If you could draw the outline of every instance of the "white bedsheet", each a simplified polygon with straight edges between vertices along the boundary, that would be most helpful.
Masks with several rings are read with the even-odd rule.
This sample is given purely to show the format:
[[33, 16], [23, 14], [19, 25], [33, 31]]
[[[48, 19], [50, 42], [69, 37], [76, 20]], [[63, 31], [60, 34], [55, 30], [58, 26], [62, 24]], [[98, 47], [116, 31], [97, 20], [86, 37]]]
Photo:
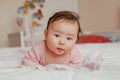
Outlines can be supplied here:
[[[15, 68], [18, 67], [19, 67], [20, 62], [23, 57], [24, 54], [21, 55], [20, 53], [22, 53], [26, 50], [24, 49], [17, 48], [13, 49], [8, 49], [10, 48], [4, 49], [0, 49], [0, 57], [8, 57], [5, 60], [8, 58], [8, 60], [11, 59], [10, 61], [12, 62], [12, 59], [10, 58], [14, 58], [13, 61], [17, 60], [18, 59], [13, 57], [14, 56], [18, 57], [19, 56], [22, 58], [18, 60], [17, 65], [16, 64], [12, 65], [9, 68], [7, 61], [4, 63], [5, 69], [2, 65], [2, 67], [0, 67], [0, 80], [120, 80], [120, 43], [108, 43], [106, 44], [85, 44], [77, 45], [78, 48], [84, 57], [89, 54], [95, 55], [95, 53], [102, 53], [103, 61], [99, 70], [96, 71], [92, 71], [85, 68], [80, 68], [79, 70], [75, 69], [68, 68], [63, 66], [64, 69], [60, 69], [56, 70], [55, 69], [39, 68], [39, 69], [27, 67]], [[1, 60], [3, 60], [4, 59], [0, 59]], [[16, 54], [17, 52], [17, 56]], [[10, 55], [11, 57], [9, 57]], [[1, 61], [0, 62], [1, 64]], [[10, 63], [9, 64], [10, 66]]]
[[114, 72], [102, 70], [96, 71], [87, 71], [83, 69], [84, 70], [78, 71], [62, 70], [42, 70], [30, 68], [18, 68], [14, 69], [4, 69], [0, 70], [0, 80], [120, 80], [120, 72]]

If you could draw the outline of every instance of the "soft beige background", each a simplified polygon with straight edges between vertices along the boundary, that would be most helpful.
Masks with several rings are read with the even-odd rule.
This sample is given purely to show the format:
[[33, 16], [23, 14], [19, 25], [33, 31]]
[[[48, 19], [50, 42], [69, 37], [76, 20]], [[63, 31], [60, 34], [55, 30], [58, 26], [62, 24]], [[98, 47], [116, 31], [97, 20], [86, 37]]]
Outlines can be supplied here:
[[17, 9], [23, 2], [25, 0], [0, 0], [0, 47], [4, 47], [8, 46], [8, 33], [14, 32], [18, 32], [19, 31], [18, 27], [16, 23]]
[[[80, 18], [81, 26], [84, 32], [85, 31], [96, 31], [111, 30], [115, 30], [120, 29], [120, 0], [77, 0], [77, 3], [76, 8], [74, 4], [74, 8], [77, 9], [77, 11], [80, 15]], [[21, 6], [25, 0], [0, 0], [0, 47], [7, 47], [8, 45], [8, 33], [17, 32], [19, 32], [19, 29], [17, 24], [16, 23], [17, 10], [19, 6]], [[55, 5], [55, 3], [51, 1], [51, 3], [49, 4]], [[62, 2], [64, 3], [62, 4], [67, 4], [70, 2], [66, 3]], [[71, 6], [73, 6], [72, 4]], [[63, 7], [62, 5], [61, 7]], [[54, 8], [53, 9], [54, 11]]]
[[93, 31], [94, 30], [98, 31], [107, 30], [120, 29], [120, 0], [78, 0], [78, 8], [81, 19], [81, 25], [83, 30], [89, 30]]

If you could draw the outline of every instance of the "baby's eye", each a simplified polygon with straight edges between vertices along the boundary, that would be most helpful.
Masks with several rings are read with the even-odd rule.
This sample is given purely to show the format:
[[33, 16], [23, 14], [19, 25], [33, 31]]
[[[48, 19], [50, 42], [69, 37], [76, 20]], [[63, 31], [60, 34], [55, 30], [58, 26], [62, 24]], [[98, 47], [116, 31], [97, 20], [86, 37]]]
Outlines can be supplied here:
[[67, 40], [74, 40], [70, 37], [67, 37]]
[[55, 37], [59, 37], [61, 35], [55, 34], [54, 33]]

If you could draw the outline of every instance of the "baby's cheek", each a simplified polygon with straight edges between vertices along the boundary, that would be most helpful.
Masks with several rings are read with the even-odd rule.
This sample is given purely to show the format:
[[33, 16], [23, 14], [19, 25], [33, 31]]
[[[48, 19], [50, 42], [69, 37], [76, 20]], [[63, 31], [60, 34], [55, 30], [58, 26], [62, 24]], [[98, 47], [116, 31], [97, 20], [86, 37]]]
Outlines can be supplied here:
[[75, 45], [68, 45], [67, 47], [67, 51], [71, 51], [73, 49]]
[[56, 42], [53, 40], [52, 40], [48, 42], [49, 47], [54, 48], [52, 47], [56, 47]]

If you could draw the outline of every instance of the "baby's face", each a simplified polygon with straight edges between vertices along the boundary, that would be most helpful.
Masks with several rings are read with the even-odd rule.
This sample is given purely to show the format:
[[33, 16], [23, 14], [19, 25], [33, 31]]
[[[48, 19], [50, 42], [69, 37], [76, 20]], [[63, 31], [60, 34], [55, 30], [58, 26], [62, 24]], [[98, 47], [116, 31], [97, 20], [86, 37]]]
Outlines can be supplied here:
[[48, 30], [45, 31], [45, 36], [47, 44], [49, 51], [55, 54], [56, 55], [63, 55], [69, 53], [70, 53], [70, 52], [74, 46], [76, 42], [78, 30], [78, 26], [77, 22], [69, 22], [61, 20], [60, 21], [56, 21], [50, 24]]

